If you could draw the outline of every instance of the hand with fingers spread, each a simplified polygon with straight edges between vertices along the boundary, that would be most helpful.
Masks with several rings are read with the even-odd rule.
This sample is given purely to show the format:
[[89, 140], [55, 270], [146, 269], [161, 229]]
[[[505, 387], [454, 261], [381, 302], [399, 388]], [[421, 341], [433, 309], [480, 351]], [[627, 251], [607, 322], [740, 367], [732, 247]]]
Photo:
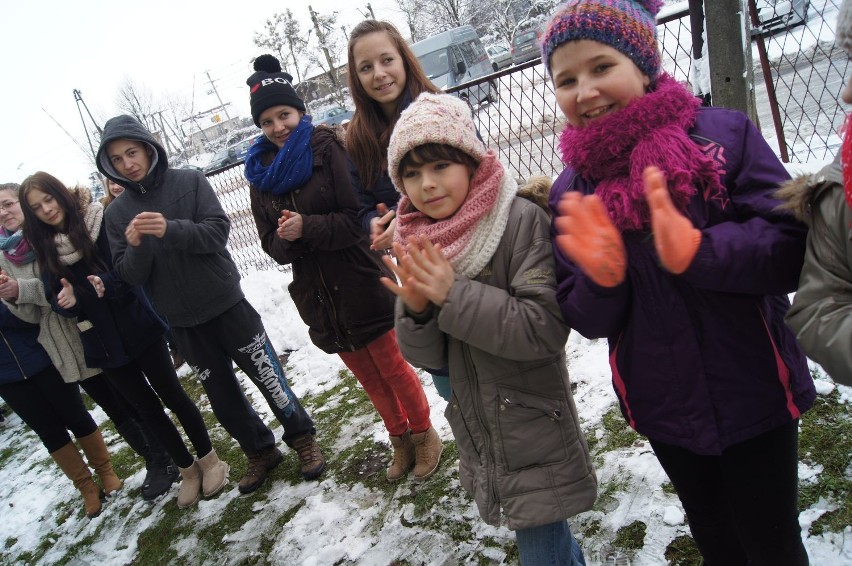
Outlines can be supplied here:
[[0, 298], [10, 300], [17, 300], [19, 293], [19, 288], [17, 280], [8, 275], [4, 270], [0, 270]]
[[76, 304], [76, 298], [74, 290], [71, 284], [65, 278], [61, 278], [60, 281], [62, 288], [57, 295], [57, 302], [58, 306], [64, 309], [72, 309]]
[[554, 221], [557, 229], [556, 243], [561, 251], [575, 263], [597, 284], [603, 287], [615, 287], [624, 281], [626, 270], [626, 253], [623, 241], [619, 232], [612, 223], [602, 202], [596, 195], [583, 196], [577, 192], [573, 191], [565, 194], [558, 205], [559, 217]]
[[370, 224], [371, 231], [370, 236], [372, 250], [381, 251], [391, 248], [396, 222], [396, 214], [395, 210], [389, 210], [387, 206], [383, 203], [379, 203], [376, 207], [376, 211], [380, 216], [371, 219]]
[[692, 222], [676, 209], [671, 199], [663, 173], [655, 167], [648, 167], [642, 172], [646, 197], [651, 213], [651, 220], [655, 247], [663, 268], [674, 274], [680, 274], [686, 271], [695, 257], [702, 238], [701, 232], [693, 226]]
[[406, 266], [412, 278], [411, 283], [415, 290], [422, 294], [433, 303], [440, 307], [443, 305], [455, 280], [455, 273], [451, 264], [444, 256], [439, 245], [434, 245], [427, 237], [410, 237], [406, 250], [408, 255]]
[[381, 257], [385, 264], [396, 276], [399, 282], [393, 281], [387, 277], [381, 277], [380, 280], [384, 286], [397, 296], [401, 298], [410, 312], [417, 314], [421, 313], [426, 310], [430, 300], [414, 288], [414, 280], [406, 266], [411, 261], [404, 249], [399, 243], [393, 243], [393, 250], [394, 256], [398, 259], [398, 263], [393, 260], [390, 256], [385, 255]]
[[303, 220], [300, 214], [287, 210], [282, 210], [280, 218], [278, 220], [278, 228], [276, 232], [279, 238], [292, 242], [302, 237], [303, 229]]
[[101, 298], [104, 296], [105, 291], [105, 287], [102, 280], [99, 276], [95, 275], [91, 275], [87, 277], [87, 279], [93, 287], [98, 297]]

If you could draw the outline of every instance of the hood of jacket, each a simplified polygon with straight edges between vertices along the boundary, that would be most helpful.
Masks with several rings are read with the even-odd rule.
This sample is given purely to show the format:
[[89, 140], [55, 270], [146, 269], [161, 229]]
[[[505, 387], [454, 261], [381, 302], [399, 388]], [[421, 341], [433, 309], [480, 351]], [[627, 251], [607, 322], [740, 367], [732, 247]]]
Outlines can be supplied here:
[[793, 214], [797, 219], [810, 225], [811, 221], [810, 209], [817, 196], [824, 190], [836, 185], [842, 185], [842, 167], [839, 153], [833, 161], [816, 173], [803, 174], [783, 183], [774, 196], [783, 202], [779, 208], [786, 210]]
[[[130, 190], [145, 192], [156, 185], [160, 176], [168, 167], [168, 157], [164, 148], [143, 124], [130, 115], [121, 115], [110, 119], [105, 124], [96, 158], [97, 169], [108, 178]], [[153, 150], [150, 168], [145, 178], [140, 182], [135, 182], [119, 175], [109, 160], [107, 153], [107, 148], [110, 143], [120, 139], [127, 139], [143, 143]]]

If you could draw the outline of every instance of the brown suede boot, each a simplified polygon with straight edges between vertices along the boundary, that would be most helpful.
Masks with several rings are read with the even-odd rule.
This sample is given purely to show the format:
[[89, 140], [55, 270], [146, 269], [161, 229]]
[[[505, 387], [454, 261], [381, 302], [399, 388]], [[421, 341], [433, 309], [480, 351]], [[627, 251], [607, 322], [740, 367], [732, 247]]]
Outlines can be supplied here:
[[102, 507], [102, 501], [105, 497], [103, 490], [94, 483], [91, 472], [82, 457], [74, 442], [70, 442], [51, 454], [52, 457], [68, 478], [73, 482], [75, 487], [81, 492], [87, 517], [91, 518], [96, 517], [100, 514]]
[[205, 497], [211, 497], [220, 491], [228, 482], [229, 465], [218, 458], [214, 448], [208, 454], [198, 460], [198, 465], [202, 473], [202, 492]]
[[265, 480], [270, 470], [278, 466], [283, 459], [283, 455], [277, 447], [273, 446], [263, 451], [255, 454], [246, 454], [248, 461], [247, 468], [245, 474], [238, 484], [238, 488], [241, 493], [245, 494], [253, 492], [261, 486]]
[[300, 462], [300, 470], [305, 480], [311, 480], [320, 476], [324, 470], [325, 466], [325, 460], [316, 441], [314, 434], [306, 434], [292, 440], [291, 447], [297, 452]]
[[192, 465], [186, 468], [178, 467], [182, 479], [177, 498], [177, 504], [179, 509], [183, 509], [193, 505], [198, 501], [201, 495], [202, 485], [202, 472], [197, 461], [193, 461]]
[[402, 436], [390, 436], [390, 441], [393, 448], [393, 457], [392, 462], [386, 472], [386, 476], [389, 481], [397, 481], [405, 477], [415, 464], [415, 446], [412, 440], [410, 431], [406, 431]]
[[96, 429], [93, 433], [84, 437], [76, 438], [86, 456], [89, 465], [97, 474], [103, 488], [108, 496], [122, 487], [122, 483], [113, 470], [111, 463], [110, 455], [105, 444], [100, 430]]
[[432, 475], [437, 469], [443, 449], [443, 445], [434, 427], [430, 427], [426, 432], [411, 435], [415, 450], [416, 463], [414, 469], [414, 479], [417, 483], [423, 481]]

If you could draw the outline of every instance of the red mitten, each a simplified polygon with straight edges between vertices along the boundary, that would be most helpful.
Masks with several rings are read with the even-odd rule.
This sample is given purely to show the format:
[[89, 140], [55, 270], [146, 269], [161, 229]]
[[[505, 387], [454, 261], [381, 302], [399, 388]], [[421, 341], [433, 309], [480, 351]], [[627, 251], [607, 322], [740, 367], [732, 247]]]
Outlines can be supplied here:
[[647, 167], [643, 173], [646, 197], [651, 213], [651, 221], [655, 247], [661, 263], [665, 269], [674, 274], [680, 274], [687, 270], [696, 255], [702, 236], [701, 232], [693, 226], [692, 222], [677, 210], [673, 204], [666, 183], [665, 178], [661, 171], [655, 167]]
[[564, 195], [558, 206], [560, 215], [554, 222], [559, 234], [556, 238], [557, 247], [573, 261], [597, 284], [604, 287], [615, 287], [624, 281], [626, 270], [626, 253], [621, 235], [612, 223], [601, 200], [595, 195], [583, 196], [573, 191]]

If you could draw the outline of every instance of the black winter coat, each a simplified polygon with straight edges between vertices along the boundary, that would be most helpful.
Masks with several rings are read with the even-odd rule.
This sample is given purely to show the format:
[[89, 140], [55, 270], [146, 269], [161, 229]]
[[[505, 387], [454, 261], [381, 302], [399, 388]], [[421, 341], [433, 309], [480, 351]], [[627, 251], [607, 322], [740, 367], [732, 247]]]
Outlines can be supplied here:
[[[81, 261], [69, 266], [72, 274], [69, 280], [74, 289], [77, 303], [72, 309], [66, 310], [58, 306], [56, 297], [61, 288], [60, 278], [52, 276], [46, 277], [45, 288], [55, 311], [65, 316], [77, 317], [87, 365], [92, 368], [115, 368], [128, 364], [158, 340], [163, 342], [166, 325], [153, 309], [140, 287], [126, 285], [113, 270], [112, 259], [104, 225], [102, 223], [96, 243], [100, 259], [106, 268], [104, 272], [98, 272]], [[105, 295], [99, 299], [86, 276], [96, 274], [104, 281]]]
[[[292, 264], [293, 278], [289, 291], [302, 319], [309, 327], [309, 334], [314, 344], [328, 353], [359, 350], [394, 327], [394, 296], [378, 281], [381, 276], [394, 277], [381, 261], [380, 256], [369, 249], [369, 242], [358, 221], [359, 203], [350, 181], [349, 160], [343, 148], [330, 129], [320, 126], [315, 128], [311, 141], [313, 153], [313, 174], [306, 184], [286, 194], [276, 195], [250, 187], [251, 206], [263, 250], [280, 264]], [[276, 232], [281, 211], [286, 209], [301, 214], [303, 221], [302, 237], [292, 242], [279, 238]], [[264, 163], [271, 162], [274, 153], [263, 156]]]

